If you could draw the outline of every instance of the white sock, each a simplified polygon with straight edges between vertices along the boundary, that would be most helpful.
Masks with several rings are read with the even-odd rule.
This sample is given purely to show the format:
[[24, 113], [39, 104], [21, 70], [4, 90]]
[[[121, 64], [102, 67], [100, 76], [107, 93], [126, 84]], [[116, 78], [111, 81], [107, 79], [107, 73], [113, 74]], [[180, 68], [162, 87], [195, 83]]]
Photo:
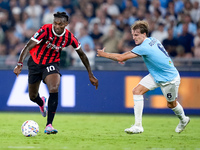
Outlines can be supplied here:
[[135, 121], [135, 125], [138, 126], [142, 126], [142, 116], [144, 104], [144, 100], [143, 95], [133, 95], [134, 103], [134, 109]]
[[174, 111], [175, 115], [177, 115], [178, 118], [182, 121], [184, 121], [185, 117], [186, 117], [182, 106], [180, 105], [178, 101], [177, 102], [177, 106], [174, 108], [171, 109]]

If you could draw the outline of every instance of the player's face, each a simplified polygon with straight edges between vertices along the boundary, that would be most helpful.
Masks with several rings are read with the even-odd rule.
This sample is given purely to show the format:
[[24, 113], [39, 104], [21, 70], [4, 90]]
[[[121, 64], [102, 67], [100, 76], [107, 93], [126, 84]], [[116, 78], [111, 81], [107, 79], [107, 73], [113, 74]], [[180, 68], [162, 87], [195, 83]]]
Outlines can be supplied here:
[[132, 32], [133, 40], [134, 40], [136, 45], [138, 45], [142, 43], [145, 39], [146, 37], [146, 33], [143, 33], [143, 35], [140, 31], [140, 29], [135, 29], [137, 30], [132, 30]]
[[66, 18], [54, 18], [54, 22], [53, 23], [54, 27], [54, 31], [57, 32], [55, 33], [59, 35], [63, 33], [65, 28], [68, 24], [68, 22], [64, 19]]

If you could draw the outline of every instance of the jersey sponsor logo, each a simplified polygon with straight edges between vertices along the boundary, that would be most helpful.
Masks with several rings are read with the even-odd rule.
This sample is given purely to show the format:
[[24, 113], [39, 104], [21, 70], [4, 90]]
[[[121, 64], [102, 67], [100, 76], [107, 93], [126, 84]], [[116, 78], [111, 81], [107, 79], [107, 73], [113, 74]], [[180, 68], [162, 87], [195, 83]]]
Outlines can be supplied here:
[[[38, 105], [37, 104], [32, 102], [29, 98], [28, 89], [28, 75], [19, 75], [16, 79], [15, 81], [12, 89], [7, 102], [7, 106], [12, 106], [17, 107], [15, 106], [24, 107], [24, 106], [31, 107], [38, 107]], [[75, 76], [73, 75], [63, 75], [61, 79], [61, 107], [75, 107]], [[39, 90], [40, 96], [44, 96], [48, 98], [49, 96], [49, 94], [47, 86], [42, 82], [41, 82]], [[48, 103], [49, 102], [45, 103], [48, 104]], [[47, 100], [48, 102], [48, 99]]]
[[50, 49], [57, 51], [55, 52], [60, 52], [58, 51], [63, 49], [62, 48], [61, 46], [57, 46], [51, 43], [49, 43], [51, 42], [47, 40], [46, 42], [47, 46], [47, 48], [52, 48]]

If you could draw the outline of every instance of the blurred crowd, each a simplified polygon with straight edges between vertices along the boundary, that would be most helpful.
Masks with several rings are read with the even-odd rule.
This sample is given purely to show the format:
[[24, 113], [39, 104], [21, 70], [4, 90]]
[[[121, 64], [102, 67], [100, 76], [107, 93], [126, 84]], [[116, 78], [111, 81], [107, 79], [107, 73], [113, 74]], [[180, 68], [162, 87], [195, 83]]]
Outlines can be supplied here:
[[[83, 49], [90, 60], [92, 66], [94, 65], [96, 54], [96, 50], [100, 48], [106, 47], [106, 51], [111, 52], [122, 53], [131, 50], [135, 45], [131, 35], [130, 26], [137, 20], [147, 20], [150, 26], [150, 31], [149, 35], [158, 39], [162, 42], [171, 57], [176, 58], [200, 58], [200, 0], [0, 0], [0, 56], [8, 56], [6, 60], [6, 65], [12, 65], [16, 63], [16, 58], [26, 43], [37, 30], [43, 25], [53, 22], [53, 13], [58, 11], [62, 12], [63, 11], [67, 12], [70, 17], [70, 23], [67, 27], [79, 40]], [[82, 64], [78, 56], [72, 47], [67, 47], [63, 53], [61, 60], [62, 65], [65, 66], [69, 64], [74, 66], [78, 66]], [[69, 58], [70, 62], [66, 62], [66, 57]]]

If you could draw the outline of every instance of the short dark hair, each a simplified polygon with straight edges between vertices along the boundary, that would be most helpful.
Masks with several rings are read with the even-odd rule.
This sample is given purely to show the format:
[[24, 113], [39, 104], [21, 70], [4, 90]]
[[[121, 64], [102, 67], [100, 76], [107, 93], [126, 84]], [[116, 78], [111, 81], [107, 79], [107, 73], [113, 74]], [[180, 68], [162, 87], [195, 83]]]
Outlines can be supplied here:
[[67, 12], [56, 12], [58, 13], [54, 13], [54, 17], [61, 18], [66, 18], [66, 22], [67, 21], [69, 20], [69, 16], [65, 13]]

